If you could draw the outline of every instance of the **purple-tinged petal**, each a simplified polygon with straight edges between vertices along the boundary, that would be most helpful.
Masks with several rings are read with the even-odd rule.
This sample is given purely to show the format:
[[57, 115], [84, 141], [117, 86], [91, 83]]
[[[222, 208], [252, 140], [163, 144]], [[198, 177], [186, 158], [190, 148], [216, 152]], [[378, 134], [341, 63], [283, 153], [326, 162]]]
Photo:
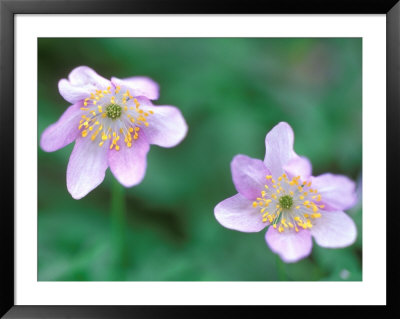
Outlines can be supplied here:
[[357, 233], [356, 225], [350, 217], [345, 213], [341, 211], [321, 211], [321, 217], [314, 220], [313, 222], [313, 226], [310, 231], [312, 235], [315, 239], [317, 244], [323, 247], [330, 248], [340, 248], [348, 246], [354, 243], [356, 239]]
[[107, 155], [109, 140], [101, 147], [89, 138], [78, 137], [75, 143], [75, 145], [70, 157], [67, 169], [67, 186], [68, 190], [74, 199], [79, 199], [85, 196], [102, 182], [105, 176], [105, 172], [108, 166]]
[[80, 132], [78, 128], [81, 117], [82, 112], [79, 108], [83, 106], [82, 103], [76, 103], [78, 104], [71, 105], [62, 115], [57, 122], [51, 125], [42, 133], [40, 141], [40, 145], [43, 150], [47, 152], [55, 151], [67, 145], [75, 140], [78, 136]]
[[352, 207], [356, 204], [357, 199], [356, 192], [356, 184], [352, 180], [345, 176], [341, 175], [337, 175], [326, 173], [327, 174], [320, 175], [316, 177], [312, 177], [312, 187], [318, 190], [321, 195], [322, 199], [320, 203], [325, 205], [325, 210], [346, 210]]
[[262, 161], [257, 159], [254, 159], [244, 155], [238, 155], [234, 157], [231, 163], [231, 169], [232, 173], [233, 181], [238, 192], [246, 197], [251, 200], [254, 200], [261, 195], [261, 191], [264, 190], [264, 186], [266, 183], [266, 176], [270, 174], [268, 170]]
[[58, 85], [60, 94], [62, 95], [64, 99], [71, 103], [75, 103], [84, 99], [90, 96], [90, 93], [93, 93], [97, 90], [105, 90], [109, 86], [111, 86], [111, 82], [99, 75], [92, 69], [86, 66], [81, 66], [72, 70], [69, 75], [68, 80], [64, 79], [60, 80]]
[[283, 168], [293, 157], [297, 156], [293, 149], [294, 138], [294, 134], [292, 129], [288, 123], [284, 122], [280, 122], [267, 134], [265, 142], [266, 146], [266, 152], [264, 162], [266, 166], [270, 171], [273, 177], [276, 178], [284, 173]]
[[187, 133], [188, 127], [182, 114], [179, 109], [174, 106], [154, 106], [147, 98], [137, 98], [140, 104], [140, 108], [145, 112], [150, 113], [147, 118], [148, 126], [143, 126], [141, 132], [145, 134], [146, 139], [149, 144], [152, 144], [167, 148], [176, 146], [178, 144], [183, 140]]
[[281, 233], [277, 230], [270, 226], [265, 237], [267, 243], [272, 251], [280, 256], [282, 260], [288, 263], [296, 262], [306, 257], [311, 253], [312, 247], [312, 241], [310, 232], [307, 230], [300, 230], [298, 233], [293, 230], [287, 230]]
[[290, 178], [297, 176], [300, 176], [303, 181], [308, 179], [311, 175], [312, 171], [312, 167], [311, 163], [306, 157], [296, 156], [290, 160], [283, 168]]
[[221, 225], [227, 228], [243, 232], [258, 232], [265, 228], [269, 224], [267, 223], [262, 222], [262, 215], [259, 210], [259, 208], [255, 208], [252, 206], [253, 202], [242, 195], [238, 194], [226, 199], [218, 204], [214, 209], [214, 213], [217, 220]]
[[98, 74], [92, 69], [90, 67], [84, 66], [79, 66], [72, 70], [69, 75], [69, 79], [72, 84], [81, 86], [82, 85], [89, 85], [100, 88], [105, 89], [110, 85], [110, 80], [106, 79]]
[[123, 88], [129, 89], [131, 95], [135, 97], [142, 96], [146, 97], [151, 100], [157, 100], [159, 97], [159, 86], [156, 82], [151, 79], [147, 77], [137, 76], [138, 77], [133, 77], [121, 79], [114, 77], [111, 78], [111, 82], [116, 86]]
[[121, 143], [119, 152], [113, 149], [108, 152], [108, 161], [111, 171], [120, 183], [126, 187], [131, 187], [140, 183], [144, 179], [147, 164], [146, 157], [150, 147], [144, 137], [140, 136], [137, 140], [134, 140], [131, 147], [127, 147], [125, 143]]
[[81, 101], [82, 101], [86, 98], [89, 97], [91, 92], [95, 91], [95, 89], [92, 90], [87, 88], [88, 87], [83, 87], [73, 86], [69, 81], [65, 79], [61, 79], [58, 84], [59, 91], [62, 97], [67, 101], [71, 103], [75, 103]]

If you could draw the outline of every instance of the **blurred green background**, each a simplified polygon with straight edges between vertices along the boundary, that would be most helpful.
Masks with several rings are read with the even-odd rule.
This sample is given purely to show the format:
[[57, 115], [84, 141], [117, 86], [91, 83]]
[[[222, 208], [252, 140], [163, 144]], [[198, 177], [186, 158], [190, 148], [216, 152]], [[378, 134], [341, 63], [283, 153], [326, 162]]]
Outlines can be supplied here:
[[[190, 128], [185, 140], [175, 148], [169, 149], [152, 146], [148, 156], [147, 174], [140, 185], [125, 190], [127, 215], [117, 239], [110, 216], [111, 194], [114, 181], [109, 169], [103, 183], [81, 200], [74, 200], [66, 189], [66, 168], [73, 144], [52, 154], [38, 149], [38, 281], [99, 281], [116, 280], [139, 281], [271, 281], [280, 279], [276, 257], [267, 246], [264, 239], [265, 231], [249, 234], [225, 229], [214, 218], [213, 209], [217, 203], [237, 193], [231, 180], [230, 161], [238, 153], [261, 159], [265, 158], [265, 134], [280, 121], [287, 121], [295, 130], [295, 151], [313, 161], [313, 175], [329, 172], [348, 175], [358, 183], [361, 196], [362, 124], [362, 40], [349, 38], [283, 38], [187, 38], [138, 38], [108, 39], [40, 38], [38, 44], [38, 141], [43, 130], [58, 119], [69, 104], [58, 93], [57, 82], [78, 65], [88, 65], [106, 78], [148, 75], [160, 84], [160, 99], [154, 103], [179, 106]], [[348, 212], [357, 223], [359, 239], [349, 248], [333, 250], [320, 248], [315, 243], [310, 257], [294, 264], [286, 264], [282, 267], [287, 280], [303, 281], [318, 280], [362, 280], [362, 237], [361, 230], [362, 210], [361, 203]]]

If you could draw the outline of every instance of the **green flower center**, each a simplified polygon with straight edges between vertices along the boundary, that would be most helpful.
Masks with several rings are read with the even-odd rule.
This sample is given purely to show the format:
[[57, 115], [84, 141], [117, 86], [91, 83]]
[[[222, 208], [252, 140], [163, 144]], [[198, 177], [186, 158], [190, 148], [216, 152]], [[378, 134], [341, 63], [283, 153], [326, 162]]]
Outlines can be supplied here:
[[293, 198], [289, 195], [285, 195], [279, 198], [279, 202], [280, 206], [284, 209], [290, 209], [293, 205]]
[[122, 107], [116, 104], [109, 104], [106, 108], [106, 115], [113, 120], [114, 120], [120, 117], [122, 113]]

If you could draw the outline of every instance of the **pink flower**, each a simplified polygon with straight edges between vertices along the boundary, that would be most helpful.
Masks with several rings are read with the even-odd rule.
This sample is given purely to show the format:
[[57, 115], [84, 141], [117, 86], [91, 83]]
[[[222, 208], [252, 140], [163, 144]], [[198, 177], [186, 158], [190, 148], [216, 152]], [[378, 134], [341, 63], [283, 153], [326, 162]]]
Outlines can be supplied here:
[[139, 184], [144, 177], [147, 163], [146, 158], [151, 143], [163, 147], [173, 147], [182, 141], [187, 132], [187, 125], [180, 111], [175, 106], [154, 106], [151, 101], [159, 98], [159, 88], [157, 83], [147, 77], [133, 77], [124, 79], [112, 78], [108, 80], [99, 75], [93, 70], [85, 65], [73, 69], [68, 78], [60, 80], [58, 85], [59, 91], [63, 98], [72, 104], [64, 113], [57, 122], [51, 125], [43, 132], [40, 142], [41, 148], [47, 152], [55, 151], [75, 141], [75, 145], [70, 157], [67, 170], [67, 187], [73, 198], [78, 199], [82, 198], [99, 185], [103, 180], [108, 167], [119, 182], [127, 188]]
[[311, 164], [308, 159], [298, 156], [293, 149], [294, 135], [292, 129], [287, 123], [281, 122], [272, 129], [266, 136], [266, 152], [264, 161], [253, 159], [244, 155], [236, 155], [231, 163], [232, 176], [238, 194], [219, 203], [215, 208], [215, 216], [219, 223], [227, 228], [243, 232], [258, 232], [270, 225], [265, 237], [267, 243], [272, 251], [278, 254], [286, 262], [295, 262], [309, 255], [312, 249], [312, 236], [318, 245], [329, 248], [340, 248], [350, 245], [355, 241], [357, 232], [356, 227], [352, 219], [343, 211], [352, 207], [356, 202], [355, 183], [345, 176], [327, 173], [316, 177], [311, 176]]

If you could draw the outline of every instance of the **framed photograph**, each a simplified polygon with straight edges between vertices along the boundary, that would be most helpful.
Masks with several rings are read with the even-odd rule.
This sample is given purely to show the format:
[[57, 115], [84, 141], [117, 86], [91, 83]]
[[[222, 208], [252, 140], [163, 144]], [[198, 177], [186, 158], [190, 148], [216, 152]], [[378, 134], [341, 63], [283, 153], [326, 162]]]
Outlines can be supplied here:
[[394, 272], [396, 208], [393, 201], [397, 173], [400, 93], [400, 5], [396, 0], [377, 3], [353, 1], [342, 6], [333, 1], [322, 3], [250, 5], [245, 10], [235, 5], [228, 9], [215, 4], [204, 3], [197, 5], [177, 2], [127, 1], [78, 2], [74, 1], [1, 1], [1, 139], [3, 249], [0, 314], [7, 318], [106, 318], [201, 317], [212, 312], [220, 318], [239, 311], [244, 315], [268, 306], [267, 312], [309, 313], [311, 305], [316, 312], [329, 308], [338, 315], [374, 311], [376, 315], [395, 314]]

